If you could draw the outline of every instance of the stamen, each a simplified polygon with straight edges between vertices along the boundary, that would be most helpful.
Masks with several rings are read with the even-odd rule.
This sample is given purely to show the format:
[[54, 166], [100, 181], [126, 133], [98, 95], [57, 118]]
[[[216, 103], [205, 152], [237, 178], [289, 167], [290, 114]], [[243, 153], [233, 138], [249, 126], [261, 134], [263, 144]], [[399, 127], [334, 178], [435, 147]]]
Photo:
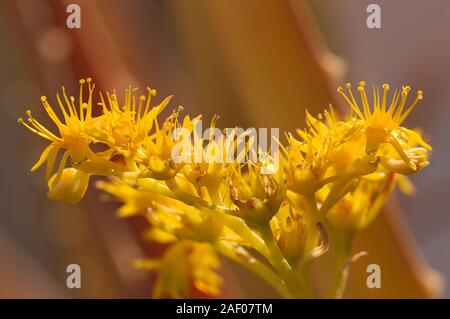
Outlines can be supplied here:
[[69, 121], [69, 116], [66, 111], [59, 95], [59, 93], [56, 94], [58, 104], [63, 114], [64, 119], [67, 124], [68, 119]]
[[368, 119], [370, 117], [371, 113], [370, 108], [366, 94], [365, 89], [365, 83], [366, 82], [362, 81], [359, 83], [358, 90], [360, 92], [361, 98], [363, 104], [364, 114], [366, 119]]
[[115, 110], [118, 112], [120, 111], [120, 106], [117, 95], [116, 90], [114, 89], [112, 94], [111, 96]]
[[26, 123], [25, 122], [22, 118], [18, 118], [18, 123], [25, 126], [27, 129], [36, 134], [48, 140], [53, 141], [52, 139], [51, 139], [46, 135], [37, 130]]
[[33, 118], [30, 110], [28, 110], [27, 109], [26, 114], [28, 118], [28, 122], [30, 122], [37, 130], [46, 135], [53, 140], [62, 140], [56, 136], [46, 128], [38, 121], [34, 118]]
[[387, 114], [392, 115], [396, 107], [398, 100], [400, 94], [397, 89], [396, 89], [394, 93], [393, 98], [389, 107]]
[[74, 111], [75, 116], [78, 120], [78, 113], [76, 109], [75, 102], [75, 98], [72, 96], [70, 96], [70, 100], [71, 106]]
[[[352, 110], [362, 119], [364, 118], [357, 104], [352, 102], [343, 91], [342, 87], [339, 87], [337, 90], [339, 94], [340, 94], [344, 97], [347, 102], [351, 107]], [[352, 99], [354, 100], [353, 94], [351, 92], [351, 88], [349, 83], [347, 83], [347, 87], [350, 93]]]
[[374, 86], [372, 86], [373, 103], [373, 113], [374, 113], [379, 109], [378, 104], [378, 100], [379, 100], [377, 95], [377, 91], [378, 92], [376, 87]]
[[155, 89], [150, 89], [152, 88], [147, 87], [148, 92], [148, 96], [147, 101], [145, 108], [144, 115], [147, 114], [148, 111], [150, 106], [151, 98], [152, 96], [156, 96], [156, 92], [157, 93]]
[[413, 103], [412, 104], [405, 113], [401, 116], [399, 120], [399, 124], [397, 125], [400, 125], [406, 118], [411, 112], [417, 104], [419, 101], [423, 99], [423, 91], [419, 90], [417, 93], [417, 95]]
[[136, 111], [136, 99], [135, 92], [136, 92], [138, 88], [134, 88], [132, 91], [132, 111], [135, 115], [137, 113], [135, 113]]
[[390, 142], [391, 144], [397, 152], [400, 157], [411, 169], [416, 170], [417, 168], [417, 167], [409, 158], [405, 152], [397, 139], [393, 136], [392, 135]]
[[68, 107], [69, 111], [71, 117], [75, 117], [74, 116], [78, 118], [78, 116], [76, 111], [77, 110], [73, 108], [72, 104], [69, 99], [66, 92], [65, 88], [63, 85], [62, 90], [64, 99]]
[[102, 92], [99, 92], [100, 97], [101, 101], [100, 103], [102, 106], [102, 108], [103, 114], [107, 114], [108, 112], [108, 110], [104, 99], [103, 94]]
[[44, 108], [49, 116], [58, 127], [59, 128], [61, 129], [63, 126], [62, 122], [59, 119], [50, 105], [47, 101], [47, 98], [44, 96], [41, 97], [41, 101], [43, 104]]
[[139, 104], [137, 116], [138, 121], [140, 121], [141, 117], [142, 108], [145, 100], [146, 100], [146, 97], [143, 95], [142, 94], [139, 98]]
[[88, 84], [89, 93], [87, 105], [88, 105], [86, 115], [87, 120], [92, 118], [92, 97], [95, 87], [95, 83], [93, 83], [91, 78], [89, 76], [86, 80], [86, 81]]
[[346, 87], [349, 93], [351, 99], [353, 103], [358, 109], [359, 111], [359, 107], [353, 94], [353, 92], [351, 88], [351, 84], [350, 83], [346, 83]]
[[382, 107], [382, 113], [385, 113], [386, 111], [386, 105], [387, 93], [389, 89], [389, 85], [386, 83], [384, 83], [383, 86], [383, 90]]
[[410, 91], [410, 87], [408, 86], [404, 86], [401, 93], [402, 99], [401, 99], [399, 107], [398, 107], [394, 117], [394, 122], [397, 122], [401, 115], [403, 111], [404, 106], [409, 92]]
[[83, 85], [85, 84], [85, 80], [84, 79], [80, 79], [79, 82], [80, 86], [79, 93], [79, 102], [80, 116], [80, 120], [84, 121], [83, 116]]

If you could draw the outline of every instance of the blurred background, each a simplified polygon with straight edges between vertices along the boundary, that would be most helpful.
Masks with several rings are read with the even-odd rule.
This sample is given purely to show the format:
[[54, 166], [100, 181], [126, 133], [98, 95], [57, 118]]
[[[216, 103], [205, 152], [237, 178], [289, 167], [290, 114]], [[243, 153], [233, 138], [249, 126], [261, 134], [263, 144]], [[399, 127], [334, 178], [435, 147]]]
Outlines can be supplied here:
[[[44, 94], [52, 98], [63, 84], [69, 91], [76, 92], [79, 78], [91, 76], [101, 90], [121, 89], [131, 85], [156, 88], [160, 99], [175, 93], [174, 107], [181, 104], [192, 116], [201, 113], [208, 119], [218, 113], [220, 127], [277, 127], [287, 130], [303, 127], [305, 108], [315, 115], [330, 103], [339, 107], [342, 101], [336, 97], [335, 88], [347, 81], [356, 82], [362, 80], [378, 86], [387, 81], [393, 86], [410, 85], [425, 92], [425, 99], [408, 119], [408, 126], [424, 128], [434, 148], [430, 167], [413, 177], [418, 192], [412, 197], [395, 195], [374, 225], [358, 236], [353, 250], [368, 250], [371, 255], [353, 265], [347, 297], [396, 297], [405, 298], [450, 297], [447, 281], [450, 276], [450, 221], [447, 198], [450, 187], [450, 149], [448, 145], [450, 110], [450, 2], [443, 0], [364, 1], [360, 0], [271, 0], [267, 1], [249, 0], [78, 0], [5, 0], [0, 2], [0, 136], [3, 164], [0, 168], [0, 297], [125, 297], [150, 297], [152, 277], [131, 267], [131, 260], [160, 253], [159, 249], [140, 241], [143, 224], [140, 220], [116, 219], [114, 203], [101, 203], [99, 192], [92, 187], [79, 205], [69, 206], [48, 200], [42, 171], [32, 174], [29, 170], [45, 146], [45, 141], [18, 126], [16, 119], [29, 109], [41, 119], [46, 119], [38, 99]], [[225, 260], [221, 271], [226, 280], [223, 297], [274, 297], [275, 293], [250, 274]], [[382, 271], [382, 289], [368, 290], [365, 284], [366, 266], [370, 263], [380, 264]], [[82, 271], [82, 289], [66, 288], [66, 266], [72, 263], [80, 264]], [[381, 29], [368, 29], [366, 8], [371, 2], [381, 6]], [[81, 29], [68, 29], [66, 8], [73, 2], [81, 7]], [[325, 260], [313, 273], [320, 294], [326, 266]]]

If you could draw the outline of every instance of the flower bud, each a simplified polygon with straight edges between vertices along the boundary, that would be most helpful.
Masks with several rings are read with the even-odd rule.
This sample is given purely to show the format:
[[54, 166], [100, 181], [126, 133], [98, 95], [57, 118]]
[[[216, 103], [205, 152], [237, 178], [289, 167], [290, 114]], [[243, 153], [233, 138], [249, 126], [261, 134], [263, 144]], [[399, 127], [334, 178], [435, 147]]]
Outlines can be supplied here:
[[[87, 189], [89, 181], [89, 175], [74, 168], [65, 168], [62, 172], [61, 176], [55, 186], [49, 189], [47, 196], [51, 199], [60, 201], [65, 202], [71, 204], [76, 204], [84, 195]], [[57, 174], [54, 174], [50, 179], [48, 183], [49, 187], [50, 187], [55, 179]]]

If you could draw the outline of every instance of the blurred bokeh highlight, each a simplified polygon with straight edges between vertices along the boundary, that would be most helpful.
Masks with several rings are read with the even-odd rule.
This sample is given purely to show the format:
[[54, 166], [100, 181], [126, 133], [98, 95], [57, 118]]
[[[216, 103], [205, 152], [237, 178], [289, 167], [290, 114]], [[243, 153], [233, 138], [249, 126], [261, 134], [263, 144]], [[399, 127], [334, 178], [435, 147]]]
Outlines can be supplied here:
[[[175, 93], [174, 107], [183, 104], [186, 113], [194, 115], [201, 113], [208, 119], [218, 113], [220, 127], [278, 127], [287, 132], [303, 126], [305, 109], [316, 115], [330, 103], [339, 106], [335, 88], [346, 81], [356, 82], [360, 80], [379, 85], [386, 81], [393, 86], [410, 85], [425, 91], [425, 99], [408, 120], [410, 126], [419, 126], [432, 137], [433, 153], [430, 167], [412, 179], [418, 190], [414, 197], [398, 196], [392, 199], [376, 223], [357, 237], [354, 251], [367, 250], [371, 254], [353, 265], [347, 297], [377, 298], [405, 298], [450, 297], [450, 290], [445, 288], [450, 272], [450, 221], [447, 198], [450, 187], [450, 149], [446, 140], [449, 136], [450, 104], [450, 2], [443, 0], [421, 1], [417, 0], [375, 1], [382, 7], [382, 28], [371, 30], [366, 27], [366, 7], [374, 1], [350, 0], [333, 1], [273, 0], [153, 0], [77, 0], [6, 0], [0, 2], [0, 137], [2, 148], [0, 218], [0, 297], [98, 297], [150, 297], [152, 276], [131, 268], [132, 259], [161, 254], [161, 248], [142, 243], [142, 220], [120, 220], [115, 215], [116, 204], [101, 202], [101, 193], [92, 188], [78, 206], [70, 206], [53, 202], [45, 197], [46, 189], [41, 172], [31, 174], [29, 170], [46, 143], [18, 126], [16, 119], [28, 108], [45, 118], [38, 99], [45, 94], [51, 98], [63, 84], [69, 91], [76, 92], [79, 77], [92, 76], [101, 90], [121, 89], [131, 85], [156, 88], [162, 97]], [[249, 273], [224, 260], [222, 272], [226, 279], [223, 297], [276, 297], [275, 293]], [[382, 289], [366, 288], [366, 266], [370, 263], [380, 264], [382, 271]], [[66, 288], [66, 266], [72, 263], [80, 264], [82, 271], [82, 289]], [[320, 294], [325, 296], [328, 263], [326, 258], [315, 266], [314, 276]], [[81, 29], [68, 29], [66, 8], [71, 2], [81, 6]]]

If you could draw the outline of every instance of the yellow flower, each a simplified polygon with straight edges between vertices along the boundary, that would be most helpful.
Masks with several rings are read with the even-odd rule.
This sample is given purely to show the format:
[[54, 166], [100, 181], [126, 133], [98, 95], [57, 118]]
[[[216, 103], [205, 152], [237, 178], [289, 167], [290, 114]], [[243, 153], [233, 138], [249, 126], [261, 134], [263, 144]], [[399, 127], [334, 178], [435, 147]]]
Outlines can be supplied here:
[[329, 210], [327, 217], [333, 226], [337, 228], [355, 230], [359, 231], [365, 228], [374, 221], [393, 187], [395, 182], [393, 173], [389, 173], [385, 178], [377, 181], [363, 178], [351, 185], [351, 190]]
[[[33, 171], [38, 168], [47, 161], [46, 176], [47, 180], [52, 174], [56, 159], [60, 150], [65, 150], [63, 154], [56, 174], [49, 185], [50, 190], [57, 185], [69, 158], [73, 164], [88, 159], [99, 161], [103, 163], [108, 162], [95, 154], [89, 147], [93, 139], [87, 132], [99, 124], [100, 118], [92, 117], [92, 96], [95, 86], [89, 77], [87, 80], [80, 80], [80, 89], [78, 105], [76, 105], [74, 96], [68, 97], [64, 88], [62, 88], [63, 101], [57, 93], [57, 100], [63, 117], [63, 121], [59, 118], [55, 111], [48, 102], [46, 97], [42, 96], [41, 100], [45, 110], [51, 119], [56, 125], [59, 131], [59, 136], [53, 133], [32, 116], [31, 111], [27, 111], [28, 124], [21, 117], [17, 121], [36, 134], [52, 142], [43, 152], [37, 163], [30, 169]], [[83, 86], [87, 82], [88, 86], [88, 99], [84, 101], [83, 94]], [[110, 167], [117, 168], [112, 161]]]
[[[212, 133], [207, 141], [203, 140], [196, 130], [193, 130], [193, 143], [190, 147], [188, 162], [184, 166], [182, 172], [183, 176], [196, 188], [197, 192], [201, 198], [219, 205], [224, 203], [224, 197], [223, 195], [226, 191], [223, 181], [227, 173], [226, 156], [234, 145], [230, 145], [229, 141], [227, 142], [223, 136], [216, 138]], [[215, 128], [218, 117], [214, 116], [208, 129], [212, 130]], [[193, 128], [196, 124], [200, 117], [193, 120]], [[206, 141], [207, 145], [203, 145]]]
[[[135, 266], [155, 271], [157, 275], [153, 296], [180, 298], [189, 296], [194, 289], [209, 295], [218, 295], [222, 280], [215, 271], [220, 265], [215, 249], [263, 278], [283, 296], [304, 297], [312, 294], [308, 281], [308, 264], [328, 250], [329, 246], [337, 252], [339, 263], [347, 260], [353, 235], [371, 224], [395, 186], [408, 193], [414, 190], [407, 177], [428, 165], [430, 146], [423, 141], [420, 133], [400, 126], [424, 95], [420, 90], [410, 107], [405, 107], [410, 88], [406, 85], [388, 101], [389, 86], [385, 84], [381, 95], [378, 88], [373, 88], [373, 105], [369, 105], [364, 81], [358, 86], [361, 108], [347, 83], [347, 94], [342, 88], [338, 89], [350, 105], [351, 115], [340, 119], [332, 107], [317, 116], [306, 113], [306, 129], [297, 130], [298, 137], [287, 133], [287, 144], [278, 143], [282, 151], [281, 161], [256, 146], [254, 134], [236, 129], [227, 132], [227, 139], [216, 127], [217, 117], [213, 118], [209, 127], [211, 134], [205, 141], [196, 129], [202, 117], [180, 117], [181, 107], [177, 108], [164, 121], [158, 121], [158, 117], [171, 100], [171, 95], [154, 107], [150, 106], [157, 91], [147, 88], [147, 96], [136, 96], [136, 88], [128, 87], [121, 103], [115, 93], [100, 95], [99, 110], [93, 110], [94, 83], [88, 79], [80, 81], [80, 94], [77, 102], [63, 90], [62, 99], [57, 95], [61, 118], [43, 96], [42, 102], [47, 113], [58, 129], [58, 135], [47, 129], [27, 111], [28, 121], [18, 120], [23, 126], [51, 142], [31, 170], [47, 163], [46, 176], [49, 188], [48, 197], [74, 204], [85, 195], [91, 175], [107, 176], [109, 181], [99, 181], [96, 186], [123, 202], [117, 213], [121, 217], [140, 216], [149, 224], [143, 239], [171, 245], [161, 258], [137, 261]], [[60, 151], [63, 155], [54, 174], [54, 166]], [[344, 278], [336, 281], [339, 289], [345, 286]], [[337, 264], [337, 273], [342, 273], [343, 265]]]
[[424, 142], [420, 135], [414, 131], [400, 126], [417, 104], [423, 97], [423, 92], [419, 90], [415, 99], [409, 107], [405, 109], [405, 106], [410, 87], [405, 85], [400, 92], [396, 90], [389, 105], [388, 104], [388, 97], [389, 85], [384, 83], [382, 97], [378, 87], [373, 87], [373, 106], [371, 110], [365, 88], [365, 82], [361, 81], [358, 87], [358, 91], [361, 97], [362, 111], [359, 105], [353, 94], [350, 83], [345, 84], [349, 94], [347, 95], [341, 87], [337, 90], [346, 100], [350, 106], [352, 111], [356, 117], [351, 121], [346, 122], [352, 133], [362, 131], [366, 137], [366, 153], [372, 154], [377, 152], [381, 144], [388, 143], [392, 145], [402, 160], [414, 171], [418, 169], [417, 165], [413, 161], [406, 152], [409, 147], [409, 143], [413, 141], [418, 143], [427, 150], [431, 150], [431, 146]]
[[280, 248], [288, 260], [304, 260], [308, 258], [316, 258], [320, 248], [322, 253], [326, 251], [327, 247], [326, 248], [327, 243], [321, 240], [322, 235], [316, 225], [312, 216], [309, 216], [290, 204], [287, 203], [282, 205], [279, 211], [271, 221], [271, 227]]
[[150, 192], [137, 188], [132, 187], [126, 183], [118, 179], [113, 179], [112, 182], [98, 181], [97, 187], [113, 195], [124, 204], [119, 208], [118, 213], [120, 217], [126, 217], [141, 214], [145, 216], [151, 225], [167, 233], [174, 235], [179, 239], [190, 239], [198, 241], [213, 242], [221, 235], [223, 226], [212, 218], [203, 214], [198, 210], [178, 200], [162, 195]]
[[214, 296], [219, 294], [223, 280], [216, 272], [220, 265], [219, 260], [212, 246], [205, 243], [197, 243], [190, 241], [182, 241], [171, 245], [162, 258], [143, 260], [137, 260], [134, 264], [136, 268], [143, 269], [156, 272], [157, 277], [153, 291], [153, 298], [160, 298], [168, 297], [173, 298], [186, 298], [192, 295], [192, 287], [207, 295]]
[[[178, 107], [164, 122], [161, 128], [157, 125], [154, 133], [143, 140], [141, 150], [138, 154], [138, 161], [143, 167], [140, 177], [151, 177], [160, 180], [167, 180], [175, 176], [183, 167], [185, 163], [182, 161], [174, 161], [173, 156], [174, 148], [179, 142], [182, 146], [184, 142], [191, 145], [189, 141], [182, 139], [187, 139], [186, 134], [181, 134], [182, 131], [191, 132], [194, 128], [195, 123], [199, 118], [191, 120], [189, 116], [185, 116], [181, 124], [179, 121], [179, 114], [184, 108]], [[176, 154], [186, 159], [190, 154]]]
[[227, 181], [229, 189], [229, 195], [231, 202], [236, 206], [236, 215], [253, 224], [260, 224], [269, 221], [277, 212], [284, 199], [286, 191], [283, 169], [279, 169], [273, 174], [266, 174], [262, 173], [262, 163], [248, 163], [245, 167], [248, 171], [243, 171], [244, 168], [239, 164], [230, 165], [230, 172], [227, 176]]
[[173, 96], [166, 97], [159, 105], [151, 108], [152, 97], [156, 96], [156, 90], [147, 88], [148, 93], [147, 96], [141, 95], [137, 99], [136, 94], [137, 88], [128, 87], [125, 91], [125, 97], [122, 105], [120, 104], [116, 92], [106, 94], [108, 103], [106, 103], [104, 96], [100, 93], [101, 102], [99, 103], [102, 107], [103, 114], [98, 125], [92, 128], [88, 133], [100, 142], [107, 144], [114, 152], [124, 155], [126, 157], [133, 156], [141, 147], [143, 142], [149, 135], [154, 127], [157, 123], [156, 118], [166, 107]]
[[288, 137], [288, 145], [287, 150], [283, 147], [287, 169], [287, 181], [289, 189], [290, 189], [299, 194], [312, 194], [322, 187], [324, 185], [323, 180], [328, 167], [330, 166], [329, 155], [332, 144], [331, 138], [324, 138], [323, 143], [319, 145], [314, 145], [314, 140], [308, 135], [304, 137], [308, 139], [302, 142], [301, 142], [290, 135]]

